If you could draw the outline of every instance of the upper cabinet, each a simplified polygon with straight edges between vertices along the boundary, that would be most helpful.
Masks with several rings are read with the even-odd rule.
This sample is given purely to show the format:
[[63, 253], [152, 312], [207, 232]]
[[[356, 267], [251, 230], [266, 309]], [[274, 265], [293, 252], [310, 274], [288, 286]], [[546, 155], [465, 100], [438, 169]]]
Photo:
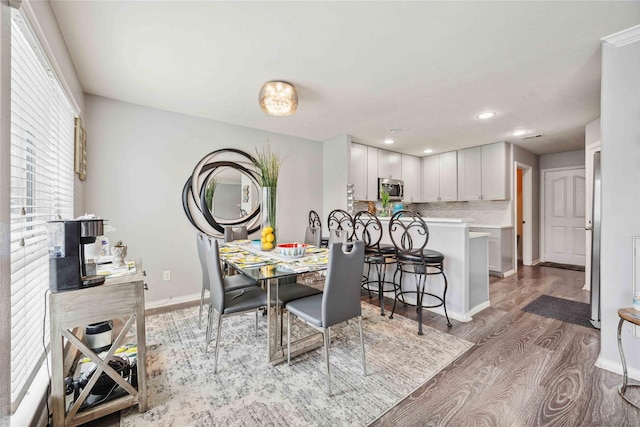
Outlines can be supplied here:
[[354, 184], [354, 199], [361, 201], [374, 201], [378, 199], [377, 189], [378, 167], [378, 149], [357, 143], [351, 143], [351, 158], [349, 176], [350, 183]]
[[402, 171], [402, 179], [404, 182], [404, 196], [403, 201], [406, 203], [416, 203], [422, 201], [421, 192], [421, 159], [412, 155], [401, 154]]
[[509, 199], [508, 171], [508, 159], [507, 144], [502, 142], [492, 144], [460, 150], [459, 149], [457, 161], [458, 167], [458, 200], [462, 201], [481, 200], [505, 200]]
[[401, 154], [385, 150], [378, 150], [378, 177], [383, 178], [401, 179], [402, 173]]
[[457, 151], [433, 155], [422, 158], [422, 202], [428, 202], [454, 201], [458, 200]]

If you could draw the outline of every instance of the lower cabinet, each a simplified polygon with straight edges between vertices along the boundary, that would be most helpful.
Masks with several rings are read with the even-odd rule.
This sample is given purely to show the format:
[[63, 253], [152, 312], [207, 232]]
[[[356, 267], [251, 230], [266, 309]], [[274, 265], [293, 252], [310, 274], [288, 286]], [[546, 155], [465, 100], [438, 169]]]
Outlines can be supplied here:
[[500, 277], [505, 277], [505, 275], [510, 275], [514, 268], [513, 237], [513, 227], [501, 228], [503, 227], [477, 227], [471, 226], [469, 231], [476, 232], [489, 233], [488, 242], [488, 266], [490, 275]]

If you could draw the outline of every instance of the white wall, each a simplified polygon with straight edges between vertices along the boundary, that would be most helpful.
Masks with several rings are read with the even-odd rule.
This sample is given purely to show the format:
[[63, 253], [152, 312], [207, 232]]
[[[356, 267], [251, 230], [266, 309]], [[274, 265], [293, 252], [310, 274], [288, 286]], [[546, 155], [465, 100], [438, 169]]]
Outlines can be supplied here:
[[[323, 176], [324, 186], [323, 211], [319, 213], [321, 217], [323, 229], [326, 229], [326, 220], [330, 212], [335, 209], [347, 210], [347, 185], [349, 180], [349, 176], [351, 153], [351, 135], [341, 135], [323, 142]], [[328, 232], [323, 232], [328, 236]]]
[[[236, 148], [255, 155], [255, 148], [263, 148], [268, 142], [273, 150], [286, 157], [281, 169], [278, 191], [278, 220], [280, 241], [303, 240], [309, 210], [322, 206], [322, 143], [163, 111], [96, 96], [86, 95], [87, 114], [88, 168], [85, 194], [87, 210], [109, 220], [108, 224], [116, 228], [115, 232], [107, 235], [113, 243], [120, 238], [127, 244], [130, 258], [142, 258], [150, 290], [146, 294], [147, 303], [161, 304], [169, 299], [200, 294], [201, 272], [196, 250], [195, 231], [184, 214], [181, 199], [182, 189], [197, 162], [208, 153], [220, 148]], [[171, 281], [162, 281], [163, 270], [171, 270]]]
[[[513, 161], [522, 163], [532, 167], [532, 216], [531, 220], [532, 226], [532, 260], [534, 261], [540, 259], [540, 200], [540, 166], [541, 158], [538, 156], [518, 146], [513, 145]], [[511, 205], [516, 209], [515, 203]]]
[[546, 169], [575, 166], [578, 167], [584, 167], [585, 163], [585, 150], [577, 150], [558, 153], [541, 155], [539, 160], [540, 164], [540, 169]]
[[[633, 270], [632, 236], [640, 236], [640, 191], [637, 184], [640, 180], [640, 74], [640, 40], [620, 47], [615, 47], [603, 42], [601, 124], [602, 140], [601, 158], [602, 196], [601, 273], [601, 351], [599, 362], [604, 367], [620, 366], [616, 337], [618, 319], [617, 308], [630, 307], [632, 302]], [[631, 329], [627, 322], [623, 330], [623, 339], [628, 367], [640, 378], [640, 339], [631, 336]], [[636, 35], [640, 34], [640, 27], [636, 27]]]
[[601, 124], [600, 117], [585, 125], [585, 145], [589, 145], [596, 142], [601, 141]]

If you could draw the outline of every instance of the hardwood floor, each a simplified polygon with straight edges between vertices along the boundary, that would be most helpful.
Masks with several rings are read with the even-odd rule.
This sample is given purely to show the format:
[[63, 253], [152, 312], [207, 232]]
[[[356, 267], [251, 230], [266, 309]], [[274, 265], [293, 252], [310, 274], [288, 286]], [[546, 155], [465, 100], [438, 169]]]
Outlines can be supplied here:
[[[453, 327], [448, 329], [444, 317], [424, 311], [424, 324], [474, 342], [474, 346], [456, 361], [374, 422], [373, 426], [411, 426], [436, 425], [459, 426], [481, 425], [492, 426], [526, 426], [549, 425], [584, 426], [640, 426], [640, 411], [623, 401], [617, 393], [623, 377], [593, 366], [599, 353], [599, 331], [521, 311], [524, 306], [543, 294], [588, 303], [589, 294], [581, 289], [584, 283], [584, 272], [544, 267], [521, 267], [516, 275], [504, 279], [490, 278], [490, 307], [475, 315], [473, 321], [466, 323], [452, 321]], [[398, 313], [416, 319], [415, 307], [399, 308]], [[377, 295], [370, 300], [365, 292], [362, 299], [377, 305]], [[387, 300], [387, 308], [391, 308], [392, 301]]]

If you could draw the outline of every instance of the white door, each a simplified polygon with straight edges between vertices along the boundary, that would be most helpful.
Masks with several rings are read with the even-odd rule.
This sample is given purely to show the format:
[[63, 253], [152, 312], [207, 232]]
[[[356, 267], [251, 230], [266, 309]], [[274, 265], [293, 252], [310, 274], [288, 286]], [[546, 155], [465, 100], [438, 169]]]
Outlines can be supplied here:
[[546, 171], [544, 176], [545, 194], [545, 244], [544, 259], [549, 262], [585, 266], [585, 233], [585, 170], [581, 169], [576, 169], [553, 171]]

